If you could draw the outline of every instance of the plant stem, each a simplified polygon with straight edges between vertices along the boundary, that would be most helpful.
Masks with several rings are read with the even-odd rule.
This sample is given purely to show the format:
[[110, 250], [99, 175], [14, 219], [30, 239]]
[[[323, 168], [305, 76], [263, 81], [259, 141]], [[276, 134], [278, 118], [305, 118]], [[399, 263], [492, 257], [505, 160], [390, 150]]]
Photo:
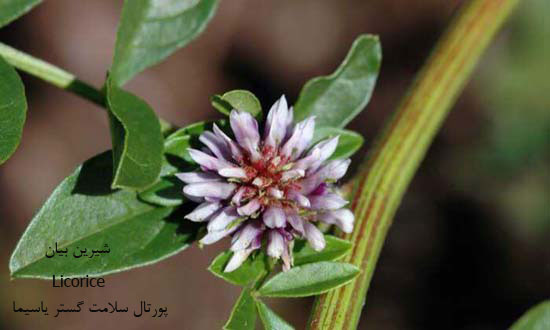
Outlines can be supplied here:
[[341, 237], [352, 241], [354, 250], [343, 260], [362, 268], [362, 273], [355, 281], [348, 285], [318, 297], [314, 305], [309, 326], [311, 330], [328, 329], [333, 330], [348, 329], [356, 329], [369, 285], [383, 244], [394, 215], [411, 180], [434, 137], [459, 94], [468, 80], [476, 63], [492, 38], [519, 0], [471, 0], [464, 5], [438, 43], [406, 95], [376, 141], [354, 185], [352, 204], [356, 219], [355, 228], [353, 234], [341, 234]]
[[0, 54], [8, 63], [22, 71], [48, 82], [55, 86], [72, 92], [103, 107], [105, 105], [103, 93], [92, 86], [84, 82], [79, 80], [72, 74], [64, 70], [42, 60], [34, 57], [5, 44], [0, 43]]
[[[55, 86], [71, 92], [104, 108], [106, 107], [105, 100], [105, 96], [103, 92], [91, 85], [78, 79], [75, 75], [40, 59], [32, 56], [3, 43], [0, 42], [0, 55], [10, 64], [18, 69], [43, 80], [50, 83]], [[162, 131], [166, 132], [174, 128], [171, 124], [160, 118], [159, 119]]]

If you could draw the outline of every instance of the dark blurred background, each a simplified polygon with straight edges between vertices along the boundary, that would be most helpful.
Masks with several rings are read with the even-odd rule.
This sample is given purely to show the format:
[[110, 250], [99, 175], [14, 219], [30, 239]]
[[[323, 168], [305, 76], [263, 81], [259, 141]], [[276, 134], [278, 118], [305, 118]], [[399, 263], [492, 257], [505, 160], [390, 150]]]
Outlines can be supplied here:
[[[403, 201], [384, 246], [362, 316], [360, 329], [504, 329], [531, 306], [550, 296], [550, 20], [550, 0], [525, 0], [490, 47], [436, 139]], [[343, 58], [355, 37], [362, 33], [380, 34], [384, 56], [379, 82], [370, 105], [350, 126], [365, 135], [367, 142], [357, 160], [361, 159], [462, 1], [438, 0], [273, 1], [225, 0], [204, 35], [162, 63], [138, 76], [127, 87], [145, 98], [161, 116], [179, 125], [219, 116], [209, 103], [210, 95], [241, 87], [253, 91], [267, 108], [283, 93], [294, 103], [302, 85], [311, 77], [331, 73]], [[80, 163], [111, 146], [105, 113], [90, 103], [22, 73], [29, 101], [29, 110], [22, 143], [15, 155], [0, 168], [0, 281], [0, 329], [220, 329], [229, 314], [239, 290], [207, 273], [206, 266], [228, 242], [200, 250], [196, 246], [159, 264], [106, 277], [106, 287], [92, 289], [52, 288], [50, 281], [28, 280], [9, 281], [8, 261], [16, 243], [32, 217], [57, 184]], [[0, 30], [0, 40], [55, 64], [100, 87], [111, 61], [121, 1], [84, 1], [48, 0], [20, 20]], [[168, 307], [167, 319], [138, 319], [121, 315], [69, 314], [56, 318], [12, 313], [12, 300], [27, 306], [43, 300], [50, 305], [73, 304], [80, 300], [102, 304], [114, 299], [138, 306], [140, 299]], [[270, 301], [273, 308], [299, 329], [305, 328], [312, 300], [300, 299]]]

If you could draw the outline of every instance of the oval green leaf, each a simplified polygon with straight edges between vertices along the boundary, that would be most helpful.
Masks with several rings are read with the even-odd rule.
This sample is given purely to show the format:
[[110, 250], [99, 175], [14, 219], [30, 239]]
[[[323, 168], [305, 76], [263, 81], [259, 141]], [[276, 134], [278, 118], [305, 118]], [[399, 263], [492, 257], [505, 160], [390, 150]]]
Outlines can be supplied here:
[[113, 188], [124, 188], [140, 190], [148, 187], [155, 183], [159, 177], [163, 161], [163, 145], [164, 141], [158, 118], [150, 107], [145, 102], [134, 95], [116, 87], [109, 78], [107, 84], [107, 103], [109, 109], [113, 149], [114, 169]]
[[353, 131], [332, 127], [319, 127], [315, 130], [312, 144], [316, 143], [324, 139], [329, 138], [336, 136], [339, 136], [339, 140], [338, 145], [335, 151], [329, 159], [338, 159], [349, 158], [356, 152], [360, 149], [364, 142], [364, 138], [359, 134]]
[[291, 268], [289, 271], [279, 273], [267, 281], [258, 291], [261, 296], [274, 297], [303, 297], [317, 295], [339, 287], [349, 282], [359, 275], [360, 271], [357, 267], [351, 264], [338, 262], [323, 261], [321, 262], [307, 264]]
[[256, 304], [261, 321], [264, 326], [265, 330], [294, 330], [294, 328], [284, 320], [280, 317], [265, 304], [258, 300]]
[[255, 304], [254, 299], [251, 294], [251, 290], [249, 288], [245, 288], [242, 292], [235, 305], [231, 313], [230, 317], [222, 329], [226, 330], [254, 330], [257, 318]]
[[24, 87], [16, 71], [0, 57], [0, 164], [4, 163], [15, 151], [20, 142], [26, 117], [27, 103], [26, 103]]
[[305, 240], [296, 240], [293, 251], [294, 263], [295, 266], [299, 266], [305, 264], [322, 261], [334, 261], [339, 259], [346, 255], [352, 249], [352, 244], [348, 241], [336, 237], [332, 235], [325, 235], [325, 239], [326, 245], [324, 249], [320, 251], [313, 250]]
[[255, 282], [255, 281], [268, 272], [269, 264], [268, 258], [265, 253], [261, 252], [255, 255], [250, 256], [239, 268], [231, 272], [223, 272], [233, 253], [230, 251], [225, 251], [217, 256], [210, 265], [208, 269], [211, 273], [235, 285], [245, 286]]
[[315, 115], [317, 126], [338, 127], [343, 128], [357, 115], [363, 110], [370, 100], [377, 78], [381, 62], [381, 47], [377, 36], [367, 35], [362, 35], [355, 40], [347, 56], [336, 71], [332, 75], [314, 78], [305, 84], [294, 107], [296, 121], [302, 120], [309, 116]]
[[510, 330], [545, 330], [550, 329], [550, 299], [541, 303], [530, 309], [517, 321], [513, 324]]
[[0, 27], [8, 24], [19, 17], [23, 15], [29, 11], [35, 6], [39, 4], [42, 0], [2, 0], [0, 3]]
[[111, 75], [117, 85], [121, 86], [139, 72], [161, 61], [178, 49], [186, 45], [202, 32], [214, 14], [219, 0], [190, 0], [168, 1], [144, 0], [125, 0], [118, 30], [113, 63], [111, 70]]
[[252, 93], [246, 90], [234, 90], [223, 94], [224, 95], [214, 95], [211, 100], [213, 107], [225, 115], [229, 115], [232, 110], [235, 109], [242, 111], [248, 112], [257, 118], [262, 118], [262, 108], [260, 102], [256, 96]]
[[[173, 213], [173, 208], [159, 208], [139, 201], [134, 192], [123, 190], [111, 190], [110, 185], [112, 162], [111, 152], [106, 152], [87, 161], [57, 187], [28, 226], [12, 255], [9, 266], [12, 277], [51, 279], [52, 274], [68, 276], [100, 276], [154, 263], [173, 255], [186, 248], [195, 239], [197, 228], [190, 222], [183, 220], [183, 214]], [[76, 258], [74, 254], [83, 249], [103, 249], [106, 243], [111, 251], [93, 258], [87, 257]], [[68, 249], [67, 256], [57, 255], [51, 258], [45, 257], [57, 243], [59, 250]]]

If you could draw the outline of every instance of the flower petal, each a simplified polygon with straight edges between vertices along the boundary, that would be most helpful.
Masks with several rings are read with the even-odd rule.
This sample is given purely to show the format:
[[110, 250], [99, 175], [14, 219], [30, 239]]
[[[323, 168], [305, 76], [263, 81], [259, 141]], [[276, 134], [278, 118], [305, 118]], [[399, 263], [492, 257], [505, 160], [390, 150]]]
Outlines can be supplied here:
[[263, 221], [266, 226], [270, 228], [280, 228], [284, 227], [286, 223], [284, 211], [280, 208], [275, 206], [271, 206], [266, 209], [263, 214]]
[[325, 161], [334, 153], [337, 147], [339, 139], [339, 135], [334, 137], [320, 142], [314, 147], [314, 150], [319, 150], [319, 156], [314, 163], [310, 165], [309, 170], [312, 172], [318, 169], [322, 164]]
[[193, 183], [197, 183], [214, 182], [221, 181], [222, 179], [221, 177], [214, 173], [200, 172], [184, 172], [180, 173], [176, 173], [175, 176], [179, 179], [185, 183], [189, 184]]
[[234, 194], [231, 202], [236, 205], [240, 205], [242, 200], [246, 198], [249, 193], [253, 192], [253, 189], [249, 187], [245, 186], [241, 186], [241, 188], [240, 186], [235, 194]]
[[275, 258], [280, 258], [284, 250], [285, 246], [285, 241], [282, 235], [276, 230], [270, 230], [268, 234], [268, 241], [267, 252], [268, 256]]
[[225, 141], [226, 145], [227, 145], [231, 152], [232, 156], [233, 159], [239, 161], [242, 159], [242, 153], [239, 146], [229, 137], [215, 124], [214, 123], [213, 128], [214, 134]]
[[240, 227], [236, 226], [229, 229], [219, 231], [215, 231], [209, 232], [200, 240], [200, 243], [203, 244], [207, 245], [212, 244], [231, 234], [237, 230]]
[[209, 170], [218, 170], [223, 168], [235, 166], [233, 164], [222, 159], [219, 159], [206, 153], [192, 148], [188, 148], [189, 153], [192, 159], [200, 165]]
[[344, 208], [337, 210], [321, 213], [318, 217], [319, 220], [328, 224], [333, 224], [339, 227], [342, 231], [346, 233], [350, 233], [353, 231], [354, 221], [354, 215], [352, 211]]
[[231, 152], [229, 148], [223, 139], [217, 136], [213, 133], [209, 131], [205, 131], [200, 135], [199, 140], [208, 147], [208, 148], [217, 158], [227, 160], [227, 161], [231, 160]]
[[315, 118], [311, 116], [296, 125], [292, 134], [284, 145], [281, 150], [281, 154], [294, 160], [300, 156], [306, 149], [309, 145], [313, 137], [314, 130], [315, 126]]
[[230, 123], [238, 144], [250, 153], [252, 159], [260, 159], [259, 148], [259, 142], [260, 138], [258, 130], [258, 125], [257, 121], [253, 118], [251, 114], [247, 112], [241, 112], [236, 110], [232, 110], [230, 114]]
[[225, 199], [230, 198], [236, 188], [236, 184], [221, 182], [207, 182], [205, 183], [195, 183], [186, 185], [183, 189], [184, 194], [191, 197], [207, 197], [219, 199]]
[[287, 133], [287, 129], [288, 107], [286, 99], [283, 94], [279, 100], [274, 103], [269, 112], [266, 120], [265, 129], [265, 135], [264, 144], [272, 148], [277, 148], [283, 140]]
[[287, 218], [287, 220], [294, 229], [295, 230], [303, 236], [305, 233], [304, 224], [304, 220], [297, 214], [287, 214], [286, 220]]
[[243, 206], [239, 207], [237, 210], [238, 214], [242, 216], [247, 216], [251, 215], [257, 211], [261, 208], [261, 204], [259, 199], [255, 198], [256, 199], [253, 199]]
[[343, 177], [346, 173], [352, 160], [348, 159], [339, 159], [330, 161], [319, 169], [318, 174], [325, 180], [332, 180], [336, 181]]
[[296, 202], [302, 207], [309, 208], [311, 205], [310, 201], [307, 197], [300, 193], [294, 190], [290, 190], [288, 193], [288, 198]]
[[305, 175], [305, 171], [302, 169], [292, 169], [290, 170], [289, 170], [282, 172], [281, 179], [283, 181], [287, 181], [300, 178], [304, 176]]
[[246, 170], [243, 169], [239, 167], [227, 167], [219, 170], [218, 169], [218, 174], [224, 177], [235, 178], [242, 179], [246, 179], [247, 175]]
[[323, 195], [312, 195], [308, 196], [311, 203], [311, 208], [316, 209], [322, 209], [333, 210], [341, 208], [347, 204], [348, 204], [348, 201], [341, 197], [339, 194], [329, 192]]
[[238, 238], [233, 242], [230, 249], [233, 251], [243, 250], [249, 247], [252, 242], [260, 235], [262, 234], [263, 230], [261, 225], [257, 222], [253, 222], [246, 225], [240, 230], [238, 234]]
[[219, 231], [223, 230], [228, 229], [229, 225], [239, 217], [239, 214], [236, 212], [236, 208], [231, 206], [226, 207], [218, 214], [212, 219], [208, 222], [207, 228], [209, 232], [215, 231]]
[[290, 270], [290, 269], [294, 263], [292, 252], [290, 249], [289, 244], [285, 244], [285, 247], [282, 256], [283, 264], [282, 268], [283, 272]]
[[250, 249], [239, 250], [239, 251], [234, 252], [230, 260], [226, 266], [224, 270], [224, 272], [231, 272], [239, 268], [249, 256], [253, 251], [254, 249], [250, 248]]
[[284, 192], [276, 188], [272, 187], [271, 187], [267, 189], [267, 191], [268, 195], [274, 198], [279, 199], [283, 198], [284, 196]]
[[208, 220], [210, 216], [217, 212], [223, 206], [217, 202], [212, 203], [208, 202], [204, 202], [198, 206], [190, 213], [185, 216], [185, 218], [195, 222], [202, 222]]
[[311, 246], [315, 251], [319, 251], [323, 250], [326, 244], [324, 237], [321, 231], [313, 224], [310, 222], [306, 221], [304, 222], [305, 236]]

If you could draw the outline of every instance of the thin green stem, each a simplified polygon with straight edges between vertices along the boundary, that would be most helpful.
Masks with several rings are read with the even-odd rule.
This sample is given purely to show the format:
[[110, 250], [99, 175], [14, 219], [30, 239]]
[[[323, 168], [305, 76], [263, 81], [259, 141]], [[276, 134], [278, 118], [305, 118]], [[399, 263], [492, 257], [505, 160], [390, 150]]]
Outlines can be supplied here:
[[78, 79], [72, 74], [64, 70], [42, 60], [25, 53], [5, 44], [0, 43], [0, 55], [10, 64], [18, 69], [43, 80], [50, 83], [55, 86], [72, 92], [103, 107], [105, 104], [105, 98], [102, 92], [94, 87]]
[[453, 21], [434, 49], [431, 55], [392, 117], [376, 141], [354, 185], [352, 205], [356, 218], [355, 229], [352, 234], [344, 234], [340, 236], [353, 242], [353, 251], [343, 260], [359, 267], [362, 271], [359, 277], [350, 284], [318, 297], [312, 311], [309, 328], [313, 330], [351, 330], [356, 329], [369, 285], [383, 244], [394, 215], [409, 184], [433, 139], [441, 126], [452, 105], [470, 77], [474, 67], [496, 32], [520, 0], [469, 0], [464, 6]]
[[[3, 43], [0, 42], [0, 56], [13, 66], [18, 69], [45, 81], [55, 86], [73, 93], [98, 105], [105, 109], [105, 96], [103, 92], [91, 85], [78, 79], [75, 75], [40, 59], [23, 52]], [[166, 132], [173, 129], [173, 125], [159, 117], [162, 131]]]

